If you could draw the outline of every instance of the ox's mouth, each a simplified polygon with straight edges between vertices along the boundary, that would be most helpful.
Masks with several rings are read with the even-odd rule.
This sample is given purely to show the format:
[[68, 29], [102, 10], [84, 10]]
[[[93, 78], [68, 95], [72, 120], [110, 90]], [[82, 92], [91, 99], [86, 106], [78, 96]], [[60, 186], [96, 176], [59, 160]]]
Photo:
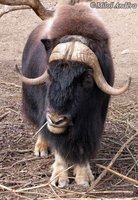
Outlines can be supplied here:
[[58, 115], [54, 113], [47, 112], [46, 116], [47, 122], [47, 127], [49, 131], [55, 134], [60, 134], [64, 133], [69, 124], [70, 120], [69, 116], [65, 115]]

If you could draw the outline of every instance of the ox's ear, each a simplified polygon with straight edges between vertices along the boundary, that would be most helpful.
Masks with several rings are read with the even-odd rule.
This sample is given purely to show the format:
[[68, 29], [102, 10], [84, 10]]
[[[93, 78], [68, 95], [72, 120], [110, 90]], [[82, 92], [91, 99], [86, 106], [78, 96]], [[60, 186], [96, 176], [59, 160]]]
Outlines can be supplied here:
[[54, 40], [52, 39], [41, 39], [41, 41], [45, 47], [46, 51], [49, 51], [52, 47], [54, 43]]

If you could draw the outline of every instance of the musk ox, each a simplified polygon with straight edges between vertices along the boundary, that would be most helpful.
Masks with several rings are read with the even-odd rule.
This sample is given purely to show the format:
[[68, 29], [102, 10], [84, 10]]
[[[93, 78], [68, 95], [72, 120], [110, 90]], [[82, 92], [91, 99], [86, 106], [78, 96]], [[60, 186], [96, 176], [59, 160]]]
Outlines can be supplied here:
[[52, 148], [55, 155], [55, 161], [53, 165], [53, 170], [51, 180], [52, 184], [61, 187], [66, 186], [69, 182], [67, 169], [69, 165], [73, 165], [75, 178], [76, 183], [81, 185], [86, 186], [93, 182], [93, 177], [89, 163], [89, 158], [94, 158], [98, 147], [103, 130], [107, 112], [109, 101], [111, 95], [118, 95], [129, 89], [130, 79], [126, 85], [118, 89], [113, 88], [114, 74], [113, 63], [109, 45], [109, 35], [101, 19], [96, 13], [94, 9], [90, 8], [90, 4], [78, 3], [73, 6], [69, 5], [62, 5], [57, 8], [53, 16], [35, 28], [29, 37], [24, 49], [22, 61], [22, 71], [23, 75], [20, 74], [23, 84], [22, 90], [23, 106], [27, 117], [40, 128], [47, 122], [46, 126], [44, 126], [39, 134], [35, 147], [35, 154], [41, 156], [46, 156], [48, 145]]

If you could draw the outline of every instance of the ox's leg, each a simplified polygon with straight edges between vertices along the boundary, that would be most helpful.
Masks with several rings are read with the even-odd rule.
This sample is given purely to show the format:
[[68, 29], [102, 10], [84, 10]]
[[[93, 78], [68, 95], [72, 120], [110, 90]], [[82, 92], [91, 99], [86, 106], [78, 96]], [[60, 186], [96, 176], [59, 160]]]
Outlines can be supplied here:
[[48, 144], [46, 138], [41, 134], [43, 133], [39, 133], [35, 146], [34, 151], [34, 153], [36, 156], [45, 157], [48, 155]]
[[76, 175], [75, 180], [78, 185], [83, 185], [81, 186], [87, 187], [91, 184], [93, 183], [94, 179], [94, 177], [90, 168], [90, 167], [89, 163], [84, 164], [86, 165], [76, 165], [74, 169], [74, 174]]
[[57, 186], [61, 188], [62, 188], [68, 185], [69, 181], [68, 176], [68, 174], [66, 170], [67, 170], [67, 165], [63, 158], [56, 152], [55, 153], [55, 161], [53, 165], [52, 166], [52, 170], [53, 170], [51, 178], [51, 184], [55, 186]]

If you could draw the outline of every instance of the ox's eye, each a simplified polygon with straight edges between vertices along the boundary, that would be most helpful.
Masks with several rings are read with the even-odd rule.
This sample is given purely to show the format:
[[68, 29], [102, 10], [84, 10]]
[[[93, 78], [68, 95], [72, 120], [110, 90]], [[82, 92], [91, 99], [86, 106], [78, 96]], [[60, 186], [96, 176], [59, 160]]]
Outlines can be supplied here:
[[83, 82], [82, 83], [84, 84], [82, 84], [84, 88], [88, 88], [93, 87], [93, 79], [91, 74], [85, 74], [83, 78]]

